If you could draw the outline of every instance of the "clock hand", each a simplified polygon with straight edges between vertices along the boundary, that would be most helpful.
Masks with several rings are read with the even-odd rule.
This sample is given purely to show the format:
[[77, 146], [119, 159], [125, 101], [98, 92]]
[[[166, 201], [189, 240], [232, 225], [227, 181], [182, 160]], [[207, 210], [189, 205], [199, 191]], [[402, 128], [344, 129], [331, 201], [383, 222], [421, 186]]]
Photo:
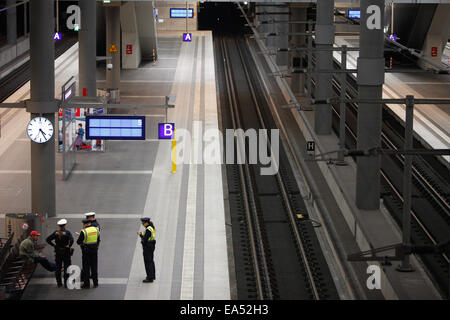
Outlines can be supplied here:
[[43, 129], [39, 129], [39, 130], [42, 134], [44, 137], [45, 139], [46, 134], [41, 130]]

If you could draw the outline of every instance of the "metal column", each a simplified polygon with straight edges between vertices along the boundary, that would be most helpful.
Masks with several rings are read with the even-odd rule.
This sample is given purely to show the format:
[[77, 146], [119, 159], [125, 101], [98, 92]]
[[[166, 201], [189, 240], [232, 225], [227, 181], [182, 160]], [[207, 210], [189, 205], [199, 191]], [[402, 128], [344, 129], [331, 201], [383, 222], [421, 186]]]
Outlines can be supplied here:
[[[8, 45], [15, 45], [17, 41], [17, 7], [14, 6], [6, 10], [7, 20], [7, 41]], [[16, 4], [16, 0], [7, 0], [6, 5], [8, 7]]]
[[[120, 40], [120, 6], [105, 6], [106, 26], [106, 54], [113, 58], [106, 63], [112, 63], [112, 69], [106, 68], [106, 89], [119, 89], [120, 83], [120, 47], [121, 49]], [[110, 49], [114, 46], [119, 51], [115, 52], [110, 52]]]
[[[402, 243], [405, 247], [411, 245], [411, 206], [412, 184], [412, 155], [405, 155], [403, 179], [403, 199], [404, 201], [403, 206], [402, 229], [403, 236]], [[413, 147], [413, 134], [414, 104], [414, 100], [413, 96], [407, 96], [406, 99], [405, 133], [404, 150], [411, 150]], [[396, 269], [400, 271], [407, 272], [414, 271], [410, 263], [410, 256], [406, 254], [401, 264]]]
[[[277, 4], [275, 3], [266, 3], [263, 7], [263, 12], [267, 13], [265, 16], [267, 20], [271, 21], [272, 20], [276, 20], [276, 16], [272, 14], [268, 14], [274, 12]], [[274, 36], [268, 36], [266, 42], [266, 46], [269, 48], [276, 48], [277, 46], [277, 38]], [[276, 24], [274, 23], [270, 23], [267, 25], [267, 29], [266, 29], [268, 33], [276, 33]], [[273, 6], [270, 5], [273, 4]]]
[[[291, 78], [290, 83], [292, 92], [295, 94], [304, 94], [305, 78], [304, 73], [291, 73]], [[302, 53], [298, 51], [291, 51], [289, 55], [289, 71], [293, 68], [306, 67], [302, 62], [304, 58], [302, 60]], [[291, 9], [291, 13], [289, 16], [289, 21], [306, 21], [306, 8], [300, 8], [292, 6]], [[291, 35], [289, 42], [289, 47], [301, 47], [306, 46], [305, 36]], [[292, 23], [290, 25], [289, 32], [294, 33], [306, 33], [306, 24]]]
[[[55, 92], [54, 75], [54, 42], [53, 38], [54, 28], [54, 0], [30, 0], [30, 20], [31, 91], [31, 102], [27, 108], [31, 114], [31, 118], [42, 116], [47, 118], [55, 125], [55, 113], [57, 110], [57, 105], [54, 99]], [[53, 138], [46, 143], [42, 144], [31, 142], [31, 181], [32, 203], [32, 212], [54, 217], [56, 213], [55, 208], [55, 139]]]
[[96, 39], [96, 1], [88, 0], [79, 0], [79, 4], [81, 12], [81, 23], [78, 37], [79, 41], [79, 81], [80, 95], [96, 96]]
[[[275, 23], [275, 32], [277, 33], [276, 40], [276, 48], [283, 48], [288, 47], [288, 40], [289, 24], [283, 23]], [[279, 66], [287, 66], [289, 62], [288, 61], [288, 52], [276, 52], [276, 64]], [[284, 13], [289, 12], [289, 7], [287, 6], [285, 7], [277, 7], [273, 10], [277, 12]], [[288, 17], [285, 15], [275, 15], [275, 19], [279, 21], [283, 21], [288, 20]]]
[[[360, 49], [360, 53], [357, 64], [358, 66], [358, 78], [357, 76], [359, 99], [382, 99], [382, 86], [384, 82], [384, 36], [383, 32], [384, 10], [385, 0], [361, 0]], [[369, 156], [367, 157], [358, 157], [357, 162], [356, 203], [358, 208], [366, 210], [374, 210], [379, 209], [380, 187], [380, 160], [379, 156]], [[382, 103], [360, 103], [358, 107], [357, 132], [357, 149], [363, 149], [380, 147], [382, 118]]]
[[[332, 48], [334, 41], [334, 0], [322, 0], [317, 2], [315, 38], [316, 47], [319, 49], [326, 48]], [[315, 132], [320, 135], [326, 135], [331, 134], [332, 124], [332, 109], [330, 104], [318, 104], [315, 108]], [[315, 99], [327, 99], [333, 97], [332, 84], [332, 74], [322, 73], [316, 74]], [[329, 70], [333, 68], [332, 58], [333, 56], [333, 51], [318, 51], [316, 54], [316, 69], [321, 70]]]
[[24, 35], [26, 36], [28, 33], [27, 28], [28, 30], [28, 3], [24, 3], [23, 7], [24, 9]]
[[[260, 14], [256, 15], [255, 14], [257, 25], [258, 23], [257, 30], [260, 34], [267, 32], [268, 26], [267, 24], [262, 24], [262, 22], [264, 22], [267, 20], [264, 15]], [[262, 6], [256, 5], [255, 8], [255, 13], [263, 13], [264, 11]]]
[[[345, 144], [346, 138], [346, 102], [341, 101], [340, 106], [340, 119], [339, 140], [339, 144], [340, 150], [338, 154], [338, 160], [335, 164], [342, 165], [346, 165], [344, 154], [344, 149], [346, 148]], [[341, 87], [340, 92], [340, 98], [342, 100], [346, 99], [347, 85], [347, 74], [343, 72], [340, 76], [341, 76], [340, 83]], [[343, 44], [341, 54], [341, 70], [347, 70], [347, 46]]]

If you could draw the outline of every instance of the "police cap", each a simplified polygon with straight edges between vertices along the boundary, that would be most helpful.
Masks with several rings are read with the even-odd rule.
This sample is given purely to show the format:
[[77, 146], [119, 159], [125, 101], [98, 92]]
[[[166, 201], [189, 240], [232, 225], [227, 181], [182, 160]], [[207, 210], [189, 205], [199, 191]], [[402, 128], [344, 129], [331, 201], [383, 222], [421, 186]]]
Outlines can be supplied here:
[[141, 222], [149, 222], [151, 219], [148, 217], [142, 217], [144, 218], [140, 218]]
[[62, 219], [58, 221], [57, 224], [58, 225], [60, 226], [65, 225], [67, 224], [67, 220], [66, 219]]
[[82, 219], [82, 223], [85, 224], [90, 223], [92, 222], [88, 219]]

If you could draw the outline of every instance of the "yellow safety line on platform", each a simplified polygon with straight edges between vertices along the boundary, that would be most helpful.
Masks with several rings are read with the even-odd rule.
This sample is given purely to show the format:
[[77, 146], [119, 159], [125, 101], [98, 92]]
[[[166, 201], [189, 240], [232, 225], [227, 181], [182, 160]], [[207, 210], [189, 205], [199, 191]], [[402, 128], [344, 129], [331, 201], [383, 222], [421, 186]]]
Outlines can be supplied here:
[[174, 130], [174, 136], [172, 142], [172, 173], [176, 173], [176, 127]]

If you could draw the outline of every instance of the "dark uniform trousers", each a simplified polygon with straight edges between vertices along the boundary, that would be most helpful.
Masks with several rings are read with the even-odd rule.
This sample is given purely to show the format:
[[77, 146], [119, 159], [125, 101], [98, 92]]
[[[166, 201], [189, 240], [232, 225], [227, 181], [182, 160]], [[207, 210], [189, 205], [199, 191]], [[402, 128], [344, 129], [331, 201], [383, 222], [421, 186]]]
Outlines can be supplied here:
[[94, 285], [98, 284], [98, 245], [84, 245], [82, 249], [82, 264], [83, 268], [82, 273], [82, 279], [85, 286], [89, 286], [90, 282], [90, 277], [92, 277]]
[[56, 268], [55, 273], [56, 279], [58, 284], [62, 284], [61, 275], [61, 270], [64, 264], [64, 284], [66, 284], [69, 275], [67, 274], [67, 270], [68, 268], [71, 264], [71, 259], [70, 250], [69, 248], [65, 248], [55, 247], [55, 260]]
[[145, 268], [147, 276], [147, 279], [155, 280], [155, 270], [154, 257], [154, 253], [156, 242], [155, 240], [151, 240], [144, 246], [143, 247], [143, 253]]

